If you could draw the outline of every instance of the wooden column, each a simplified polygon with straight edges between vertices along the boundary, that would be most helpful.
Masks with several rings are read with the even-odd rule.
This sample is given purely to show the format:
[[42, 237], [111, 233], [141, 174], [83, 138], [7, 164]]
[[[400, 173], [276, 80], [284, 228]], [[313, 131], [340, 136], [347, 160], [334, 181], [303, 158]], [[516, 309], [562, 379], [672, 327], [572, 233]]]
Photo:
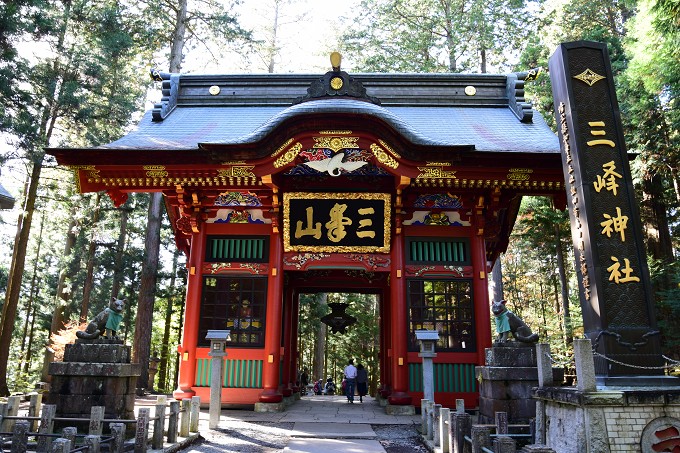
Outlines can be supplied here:
[[259, 398], [261, 403], [276, 403], [281, 402], [283, 398], [278, 389], [279, 385], [279, 377], [281, 330], [281, 324], [283, 293], [283, 274], [282, 269], [283, 247], [281, 234], [272, 234], [271, 239], [271, 248], [270, 255], [267, 298], [265, 342], [265, 359], [263, 369], [263, 383], [264, 389]]
[[201, 295], [203, 282], [201, 270], [204, 257], [205, 245], [205, 229], [192, 235], [190, 255], [187, 265], [189, 272], [187, 286], [185, 317], [183, 325], [182, 343], [177, 347], [180, 355], [179, 382], [178, 387], [173, 393], [173, 397], [177, 399], [190, 398], [196, 394], [191, 387], [195, 384], [196, 366], [196, 351], [198, 340]]
[[488, 275], [487, 268], [485, 242], [482, 235], [476, 235], [471, 238], [471, 253], [473, 272], [473, 294], [474, 312], [476, 328], [478, 364], [485, 364], [485, 348], [491, 347], [490, 303], [488, 291]]
[[404, 273], [404, 255], [403, 238], [400, 234], [393, 240], [391, 258], [392, 262], [390, 288], [391, 317], [390, 326], [392, 356], [391, 360], [392, 380], [392, 391], [388, 400], [391, 405], [411, 405], [411, 398], [407, 392], [408, 388], [407, 325], [406, 280]]

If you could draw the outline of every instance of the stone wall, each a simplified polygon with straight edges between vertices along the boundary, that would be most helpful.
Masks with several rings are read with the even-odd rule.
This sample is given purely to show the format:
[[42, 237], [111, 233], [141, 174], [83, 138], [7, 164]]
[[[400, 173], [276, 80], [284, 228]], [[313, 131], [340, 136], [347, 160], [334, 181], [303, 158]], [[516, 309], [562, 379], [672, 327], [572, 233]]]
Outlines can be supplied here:
[[602, 453], [672, 451], [670, 450], [657, 450], [662, 442], [672, 443], [680, 449], [680, 436], [674, 434], [680, 427], [680, 388], [625, 389], [617, 390], [610, 388], [593, 392], [586, 392], [571, 388], [547, 387], [536, 389], [535, 396], [545, 408], [545, 426], [546, 444], [559, 453], [572, 453], [595, 452]]

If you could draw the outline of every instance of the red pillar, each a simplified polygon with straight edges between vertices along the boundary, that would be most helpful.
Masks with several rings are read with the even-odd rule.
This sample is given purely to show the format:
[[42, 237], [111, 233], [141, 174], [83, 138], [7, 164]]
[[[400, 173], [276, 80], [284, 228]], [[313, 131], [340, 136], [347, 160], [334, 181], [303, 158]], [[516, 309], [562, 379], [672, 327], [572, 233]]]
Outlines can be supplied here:
[[277, 403], [283, 400], [282, 394], [278, 391], [279, 383], [280, 350], [281, 334], [281, 325], [283, 290], [283, 283], [282, 260], [283, 254], [282, 247], [282, 238], [278, 233], [271, 236], [271, 246], [269, 268], [266, 319], [265, 344], [265, 360], [263, 368], [263, 383], [264, 389], [259, 398], [261, 403]]
[[411, 405], [411, 398], [407, 392], [408, 388], [407, 325], [406, 286], [404, 271], [404, 257], [403, 236], [396, 236], [393, 242], [391, 257], [392, 263], [390, 279], [391, 327], [391, 342], [392, 356], [391, 360], [392, 378], [392, 391], [388, 399], [389, 403], [393, 405]]
[[190, 388], [195, 384], [196, 362], [196, 351], [198, 339], [201, 294], [202, 288], [202, 275], [201, 271], [205, 247], [205, 234], [203, 228], [201, 231], [192, 235], [190, 255], [187, 265], [189, 272], [187, 286], [185, 316], [183, 327], [182, 341], [178, 348], [180, 356], [179, 380], [178, 387], [172, 394], [175, 399], [191, 398], [196, 393]]
[[471, 239], [473, 276], [474, 312], [476, 322], [478, 359], [477, 363], [481, 365], [485, 364], [485, 348], [491, 347], [490, 304], [488, 290], [488, 273], [486, 257], [485, 242], [483, 236], [477, 235]]

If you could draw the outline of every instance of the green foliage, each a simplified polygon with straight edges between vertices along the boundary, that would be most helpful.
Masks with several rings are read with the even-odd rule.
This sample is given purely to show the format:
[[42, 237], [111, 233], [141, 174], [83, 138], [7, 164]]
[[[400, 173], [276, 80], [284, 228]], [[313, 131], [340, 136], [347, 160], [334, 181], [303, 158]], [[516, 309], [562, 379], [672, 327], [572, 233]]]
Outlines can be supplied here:
[[[310, 379], [321, 379], [325, 381], [326, 377], [332, 377], [336, 383], [340, 383], [343, 377], [343, 371], [349, 358], [353, 358], [355, 365], [362, 363], [369, 373], [369, 382], [371, 390], [377, 387], [379, 364], [378, 360], [380, 324], [379, 319], [378, 299], [376, 295], [370, 294], [348, 293], [329, 293], [326, 298], [328, 303], [340, 302], [349, 304], [346, 313], [357, 318], [357, 322], [347, 328], [345, 333], [327, 333], [324, 346], [325, 360], [323, 376], [310, 376]], [[330, 312], [329, 308], [324, 302], [320, 294], [301, 294], [300, 299], [300, 321], [299, 325], [300, 347], [302, 352], [301, 367], [313, 371], [313, 354], [314, 346], [318, 340], [318, 333], [322, 325], [319, 319]]]
[[508, 308], [522, 318], [539, 334], [541, 340], [550, 343], [553, 356], [565, 358], [571, 355], [571, 339], [566, 337], [564, 312], [560, 298], [561, 286], [558, 276], [559, 261], [556, 248], [558, 243], [557, 233], [559, 230], [559, 243], [564, 252], [565, 260], [564, 264], [568, 285], [572, 289], [569, 293], [569, 308], [571, 325], [574, 330], [574, 337], [580, 337], [583, 333], [582, 329], [574, 262], [569, 221], [566, 212], [553, 209], [549, 199], [542, 197], [528, 197], [523, 199], [517, 222], [511, 236], [508, 251], [502, 256], [503, 282]]
[[363, 0], [355, 15], [347, 22], [351, 24], [340, 40], [340, 47], [350, 60], [355, 62], [354, 67], [361, 71], [386, 72], [487, 72], [487, 65], [497, 68], [505, 67], [508, 61], [508, 49], [519, 48], [532, 29], [532, 16], [527, 14], [527, 4], [521, 0], [497, 0], [491, 1], [467, 0]]

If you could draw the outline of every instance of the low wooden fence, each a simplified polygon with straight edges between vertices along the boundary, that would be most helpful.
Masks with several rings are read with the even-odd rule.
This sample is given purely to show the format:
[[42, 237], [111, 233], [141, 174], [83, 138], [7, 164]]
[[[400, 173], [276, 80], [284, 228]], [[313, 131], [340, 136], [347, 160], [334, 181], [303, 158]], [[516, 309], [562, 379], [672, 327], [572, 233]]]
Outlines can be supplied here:
[[[91, 453], [99, 453], [102, 444], [108, 444], [108, 451], [118, 453], [133, 448], [136, 453], [146, 452], [149, 447], [153, 449], [163, 449], [164, 442], [171, 444], [178, 443], [178, 437], [185, 438], [198, 431], [198, 424], [200, 413], [200, 397], [180, 401], [168, 400], [166, 396], [158, 396], [151, 418], [151, 407], [140, 407], [136, 419], [106, 419], [103, 406], [92, 407], [90, 419], [56, 417], [56, 405], [41, 405], [41, 394], [32, 394], [26, 416], [18, 416], [21, 397], [9, 397], [7, 403], [0, 403], [0, 449], [18, 453], [29, 451], [62, 453], [84, 451]], [[69, 424], [88, 425], [87, 434], [79, 434], [76, 427], [64, 427], [61, 434], [53, 433], [55, 421], [62, 425]], [[134, 441], [125, 439], [128, 425], [134, 425]], [[108, 423], [108, 434], [104, 435], [104, 427]]]
[[556, 453], [545, 445], [528, 445], [519, 450], [517, 448], [518, 439], [525, 443], [534, 444], [534, 425], [509, 425], [506, 412], [495, 412], [495, 425], [473, 425], [471, 415], [464, 411], [464, 400], [457, 400], [456, 409], [452, 411], [427, 399], [421, 399], [421, 432], [426, 442], [435, 452], [442, 453], [515, 453], [519, 452], [546, 453]]

